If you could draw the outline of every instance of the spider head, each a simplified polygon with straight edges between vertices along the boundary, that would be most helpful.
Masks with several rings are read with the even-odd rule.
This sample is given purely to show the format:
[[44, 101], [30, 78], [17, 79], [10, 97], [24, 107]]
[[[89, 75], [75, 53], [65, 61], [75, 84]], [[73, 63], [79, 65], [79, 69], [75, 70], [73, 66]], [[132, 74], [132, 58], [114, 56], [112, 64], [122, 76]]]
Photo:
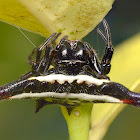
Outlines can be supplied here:
[[87, 62], [87, 53], [85, 48], [84, 43], [78, 40], [65, 40], [60, 44], [59, 45], [59, 49], [55, 56], [55, 61], [56, 59], [57, 63], [62, 64], [71, 65], [80, 64], [78, 63], [86, 64]]
[[74, 75], [79, 73], [83, 70], [83, 66], [88, 65], [88, 54], [84, 44], [84, 42], [77, 40], [70, 40], [66, 39], [64, 40], [58, 44], [57, 48], [56, 46], [57, 52], [55, 54], [54, 58], [56, 66], [57, 65], [59, 65], [59, 67], [63, 67], [66, 71], [68, 74], [72, 74]]

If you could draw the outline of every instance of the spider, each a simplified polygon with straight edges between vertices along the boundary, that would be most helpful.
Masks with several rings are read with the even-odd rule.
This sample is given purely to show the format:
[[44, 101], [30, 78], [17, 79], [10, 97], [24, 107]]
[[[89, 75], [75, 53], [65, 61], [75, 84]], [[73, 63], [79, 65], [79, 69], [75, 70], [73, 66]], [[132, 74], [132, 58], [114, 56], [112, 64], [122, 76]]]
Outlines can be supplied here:
[[74, 107], [85, 103], [124, 103], [129, 104], [140, 107], [140, 94], [132, 92], [122, 85], [118, 83], [110, 81], [110, 79], [107, 75], [110, 71], [111, 65], [111, 61], [113, 53], [113, 48], [111, 40], [110, 28], [106, 20], [104, 18], [102, 22], [105, 30], [104, 32], [100, 29], [97, 30], [105, 42], [106, 45], [105, 52], [101, 61], [100, 62], [95, 52], [88, 43], [77, 40], [68, 40], [68, 36], [64, 36], [56, 46], [54, 41], [59, 37], [61, 33], [54, 33], [39, 47], [34, 49], [28, 58], [29, 63], [32, 67], [31, 71], [21, 76], [19, 80], [10, 83], [0, 87], [0, 99], [14, 99], [31, 98], [35, 98], [37, 102], [36, 107], [36, 114], [44, 105], [53, 104], [59, 104], [67, 107], [69, 116]]

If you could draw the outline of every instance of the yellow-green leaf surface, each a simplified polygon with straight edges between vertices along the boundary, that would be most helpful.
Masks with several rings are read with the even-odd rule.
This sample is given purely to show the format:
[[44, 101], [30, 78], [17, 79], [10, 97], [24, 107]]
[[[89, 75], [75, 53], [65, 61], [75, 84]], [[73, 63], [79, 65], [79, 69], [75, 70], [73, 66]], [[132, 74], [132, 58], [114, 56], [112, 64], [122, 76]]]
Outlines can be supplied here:
[[21, 28], [32, 31], [33, 32], [35, 32], [39, 34], [47, 35], [47, 31], [43, 25], [26, 9], [18, 0], [0, 0], [0, 20], [6, 22], [10, 24], [13, 24], [15, 26], [21, 27]]
[[[130, 90], [134, 90], [138, 92], [140, 91], [140, 80], [136, 80], [140, 78], [140, 66], [138, 63], [138, 62], [140, 59], [140, 34], [138, 34], [121, 44], [115, 49], [113, 59], [111, 63], [112, 64], [112, 68], [110, 73], [109, 75], [112, 81], [118, 82], [124, 85], [130, 89]], [[94, 139], [95, 140], [100, 140], [104, 135], [108, 129], [109, 126], [114, 119], [118, 114], [124, 107], [126, 105], [103, 104], [95, 104], [93, 107], [91, 121], [90, 140]]]
[[[22, 28], [37, 32], [47, 36], [53, 33], [54, 32], [63, 32], [63, 34], [68, 35], [72, 38], [74, 39], [75, 38], [80, 39], [86, 35], [93, 30], [96, 26], [102, 20], [112, 7], [114, 0], [105, 0], [107, 1], [101, 0], [69, 0], [0, 0], [0, 19], [3, 21], [22, 27]], [[27, 8], [28, 10], [25, 9]]]

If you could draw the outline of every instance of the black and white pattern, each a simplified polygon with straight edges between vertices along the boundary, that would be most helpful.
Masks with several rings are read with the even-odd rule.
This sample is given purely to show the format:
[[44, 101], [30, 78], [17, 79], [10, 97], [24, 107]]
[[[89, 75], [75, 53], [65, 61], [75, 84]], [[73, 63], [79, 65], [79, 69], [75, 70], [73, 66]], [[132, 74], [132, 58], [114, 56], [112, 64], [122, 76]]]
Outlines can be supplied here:
[[[111, 41], [111, 36], [109, 26], [104, 18], [103, 23], [105, 29], [105, 33], [100, 29], [98, 29], [98, 32], [104, 40], [106, 44], [105, 52], [101, 61], [100, 62], [95, 52], [88, 43], [77, 40], [68, 40], [68, 37], [66, 36], [61, 39], [58, 45], [54, 44], [55, 40], [59, 37], [61, 33], [55, 33], [50, 36], [39, 48], [35, 48], [29, 56], [28, 60], [30, 65], [32, 66], [32, 70], [21, 77], [20, 80], [10, 83], [0, 87], [0, 99], [20, 99], [33, 98], [37, 100], [36, 112], [45, 105], [50, 104], [58, 104], [66, 106], [70, 115], [72, 109], [76, 106], [86, 103], [126, 103], [140, 107], [140, 94], [132, 92], [122, 85], [118, 83], [112, 82], [107, 75], [110, 71], [111, 65], [111, 60], [113, 53], [113, 49]], [[34, 56], [36, 57], [34, 61]]]

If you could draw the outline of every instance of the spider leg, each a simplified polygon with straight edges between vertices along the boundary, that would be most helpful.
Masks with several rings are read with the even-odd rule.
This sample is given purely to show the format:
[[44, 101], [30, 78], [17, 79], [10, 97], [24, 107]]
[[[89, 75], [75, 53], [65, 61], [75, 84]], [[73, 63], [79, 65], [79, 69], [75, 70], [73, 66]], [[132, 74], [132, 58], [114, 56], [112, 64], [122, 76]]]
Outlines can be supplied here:
[[56, 33], [54, 37], [53, 35], [53, 38], [49, 41], [51, 42], [49, 42], [44, 45], [46, 49], [45, 48], [45, 53], [41, 60], [40, 61], [37, 69], [36, 70], [37, 72], [42, 73], [46, 72], [48, 70], [54, 55], [54, 48], [53, 50], [52, 46], [56, 40], [61, 34], [62, 33]]
[[[32, 64], [32, 71], [29, 72], [21, 76], [20, 79], [26, 79], [33, 75], [37, 73], [38, 69], [39, 65], [40, 67], [40, 63], [41, 59], [40, 61], [42, 52], [46, 47], [46, 51], [44, 52], [48, 52], [46, 54], [46, 56], [48, 56], [50, 51], [50, 47], [46, 45], [49, 44], [51, 42], [53, 42], [57, 39], [55, 38], [59, 35], [57, 33], [53, 33], [48, 39], [46, 39], [44, 43], [38, 48], [34, 48], [32, 52], [28, 57], [28, 61], [31, 66]], [[34, 58], [36, 54], [36, 59], [34, 62], [33, 58], [33, 56]]]
[[58, 33], [52, 41], [51, 44], [47, 44], [50, 46], [48, 47], [46, 47], [45, 55], [41, 61], [40, 64], [39, 69], [44, 73], [48, 70], [53, 58], [55, 53], [57, 53], [57, 52], [62, 46], [61, 47], [62, 42], [68, 38], [68, 36], [64, 36], [60, 41], [58, 45], [52, 49], [52, 46], [55, 41], [60, 35], [62, 33]]
[[112, 45], [111, 38], [110, 29], [108, 24], [106, 20], [104, 18], [103, 20], [103, 25], [105, 29], [105, 33], [102, 33], [104, 32], [100, 29], [97, 29], [97, 31], [101, 36], [105, 42], [106, 44], [105, 52], [101, 62], [101, 74], [104, 75], [108, 74], [110, 72], [111, 64], [110, 65], [113, 53], [114, 50]]
[[[45, 68], [44, 69], [44, 73], [48, 70], [53, 58], [54, 54], [57, 53], [57, 52], [61, 47], [62, 42], [68, 38], [68, 36], [64, 36], [60, 41], [58, 45], [52, 49], [51, 49], [49, 54], [48, 52], [50, 51], [47, 51], [47, 47], [45, 52], [46, 58], [45, 56], [46, 59], [45, 64], [44, 62]], [[54, 41], [53, 39], [52, 41], [52, 45], [56, 39], [58, 38], [61, 33], [58, 33]], [[51, 47], [50, 46], [50, 48], [51, 48]], [[50, 57], [47, 57], [48, 56]]]
[[21, 76], [20, 77], [21, 80], [24, 80], [28, 78], [33, 75], [32, 71], [29, 72]]
[[32, 63], [34, 63], [33, 59], [33, 55], [36, 55], [36, 62], [39, 62], [40, 60], [40, 58], [42, 50], [44, 50], [44, 49], [46, 46], [52, 39], [57, 33], [53, 33], [50, 37], [46, 39], [44, 43], [38, 48], [34, 48], [32, 52], [28, 57], [29, 64], [32, 65]]
[[85, 42], [84, 45], [86, 49], [89, 56], [89, 64], [92, 69], [96, 75], [96, 76], [100, 76], [101, 74], [101, 66], [96, 54], [93, 50], [93, 48], [92, 50], [89, 44]]

